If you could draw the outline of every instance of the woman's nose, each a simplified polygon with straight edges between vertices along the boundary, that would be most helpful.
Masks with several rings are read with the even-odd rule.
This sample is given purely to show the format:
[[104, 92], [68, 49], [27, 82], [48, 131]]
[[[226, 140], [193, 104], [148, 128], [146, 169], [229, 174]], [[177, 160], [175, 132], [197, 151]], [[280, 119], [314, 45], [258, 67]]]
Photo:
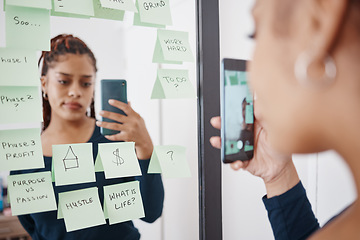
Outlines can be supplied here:
[[69, 89], [68, 95], [73, 98], [77, 98], [81, 96], [81, 91], [79, 87], [73, 86]]

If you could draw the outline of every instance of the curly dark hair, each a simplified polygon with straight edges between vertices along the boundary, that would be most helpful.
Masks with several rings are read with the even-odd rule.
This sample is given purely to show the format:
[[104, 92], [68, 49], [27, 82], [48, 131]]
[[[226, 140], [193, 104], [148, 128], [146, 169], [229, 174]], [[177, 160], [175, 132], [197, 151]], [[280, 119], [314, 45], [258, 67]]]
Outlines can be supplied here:
[[[80, 39], [72, 35], [66, 34], [61, 34], [51, 39], [51, 51], [43, 51], [39, 59], [38, 66], [42, 63], [41, 76], [45, 76], [52, 65], [58, 61], [59, 57], [68, 54], [87, 54], [90, 58], [94, 68], [97, 72], [96, 59], [93, 53], [87, 45]], [[51, 107], [48, 100], [42, 92], [43, 112], [43, 131], [49, 126], [51, 118]], [[95, 118], [94, 101], [93, 99], [90, 106], [90, 117]]]

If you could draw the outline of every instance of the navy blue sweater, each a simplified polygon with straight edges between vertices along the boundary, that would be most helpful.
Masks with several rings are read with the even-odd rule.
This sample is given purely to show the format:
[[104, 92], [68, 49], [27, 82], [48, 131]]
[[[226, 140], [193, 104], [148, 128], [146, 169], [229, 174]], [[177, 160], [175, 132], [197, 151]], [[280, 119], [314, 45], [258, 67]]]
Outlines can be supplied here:
[[[136, 240], [140, 239], [140, 234], [131, 221], [111, 225], [107, 224], [79, 230], [71, 232], [66, 232], [64, 221], [63, 219], [57, 219], [57, 211], [45, 212], [18, 216], [21, 223], [26, 230], [31, 236], [33, 240], [101, 240], [111, 239], [128, 240]], [[58, 193], [93, 187], [98, 187], [101, 204], [103, 205], [103, 186], [138, 180], [140, 181], [140, 189], [144, 206], [145, 216], [142, 220], [149, 223], [153, 222], [161, 216], [163, 207], [164, 191], [162, 180], [160, 174], [147, 174], [149, 164], [149, 160], [139, 160], [140, 165], [143, 175], [139, 177], [133, 177], [110, 179], [105, 179], [104, 172], [96, 172], [96, 182], [62, 186], [55, 186], [53, 182], [56, 200], [58, 202]], [[93, 143], [93, 150], [94, 162], [98, 152], [98, 143], [107, 143], [111, 141], [102, 136], [99, 127], [95, 126], [95, 129], [91, 138], [88, 142]], [[10, 172], [12, 174], [19, 174], [46, 171], [51, 171], [51, 167], [52, 157], [44, 157], [45, 164], [45, 168], [40, 169], [17, 171]]]
[[268, 212], [268, 216], [271, 224], [274, 236], [276, 240], [300, 240], [308, 238], [313, 233], [320, 228], [318, 221], [315, 217], [311, 208], [311, 205], [308, 199], [304, 187], [300, 181], [298, 184], [288, 191], [281, 195], [270, 198], [269, 199], [265, 196], [263, 197], [263, 201]]

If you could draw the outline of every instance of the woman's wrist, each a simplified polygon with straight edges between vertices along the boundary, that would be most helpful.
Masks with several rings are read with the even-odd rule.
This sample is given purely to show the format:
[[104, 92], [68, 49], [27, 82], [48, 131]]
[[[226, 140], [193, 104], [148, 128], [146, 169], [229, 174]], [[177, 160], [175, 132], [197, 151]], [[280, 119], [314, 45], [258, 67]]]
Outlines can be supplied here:
[[153, 151], [153, 144], [151, 143], [152, 144], [147, 144], [139, 146], [137, 146], [135, 145], [136, 150], [137, 158], [142, 160], [149, 159], [150, 159]]
[[288, 165], [281, 171], [279, 175], [267, 182], [265, 182], [265, 186], [267, 191], [267, 198], [272, 198], [270, 197], [278, 196], [286, 192], [292, 188], [297, 184], [298, 184], [300, 180], [295, 167], [292, 161], [290, 161]]

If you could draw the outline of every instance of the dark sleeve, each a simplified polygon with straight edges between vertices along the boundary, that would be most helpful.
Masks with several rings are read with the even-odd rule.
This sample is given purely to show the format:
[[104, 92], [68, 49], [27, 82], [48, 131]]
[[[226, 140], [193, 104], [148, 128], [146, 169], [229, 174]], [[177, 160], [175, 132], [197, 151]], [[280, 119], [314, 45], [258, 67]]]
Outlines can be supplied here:
[[140, 166], [142, 172], [142, 176], [135, 178], [140, 181], [140, 189], [144, 207], [145, 217], [141, 219], [146, 222], [151, 223], [157, 220], [161, 216], [163, 208], [164, 196], [164, 189], [162, 179], [160, 174], [147, 174], [149, 164], [150, 160], [139, 160]]
[[27, 214], [28, 215], [22, 215], [18, 216], [18, 218], [24, 229], [28, 232], [30, 236], [34, 239], [35, 223], [31, 215]]
[[296, 186], [281, 195], [273, 197], [269, 199], [265, 196], [263, 197], [263, 201], [268, 212], [268, 217], [271, 224], [274, 236], [276, 240], [298, 240], [305, 239], [320, 228], [319, 224], [312, 211], [310, 203], [306, 195], [306, 191], [300, 181]]

